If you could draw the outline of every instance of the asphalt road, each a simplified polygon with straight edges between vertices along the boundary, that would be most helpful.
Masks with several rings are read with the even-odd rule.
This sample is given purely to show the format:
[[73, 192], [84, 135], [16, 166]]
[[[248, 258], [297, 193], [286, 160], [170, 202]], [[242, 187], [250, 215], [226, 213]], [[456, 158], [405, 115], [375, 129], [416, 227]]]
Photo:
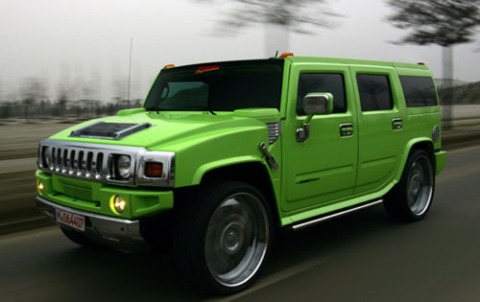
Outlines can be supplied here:
[[395, 223], [388, 219], [381, 206], [365, 210], [294, 233], [288, 233], [279, 239], [260, 279], [252, 288], [235, 296], [227, 297], [208, 297], [184, 285], [174, 272], [170, 255], [127, 255], [106, 249], [92, 250], [78, 247], [64, 238], [57, 228], [49, 227], [15, 234], [0, 236], [0, 301], [252, 301], [480, 301], [480, 147], [471, 147], [450, 152], [446, 170], [437, 178], [436, 197], [429, 216], [423, 221], [410, 224]]

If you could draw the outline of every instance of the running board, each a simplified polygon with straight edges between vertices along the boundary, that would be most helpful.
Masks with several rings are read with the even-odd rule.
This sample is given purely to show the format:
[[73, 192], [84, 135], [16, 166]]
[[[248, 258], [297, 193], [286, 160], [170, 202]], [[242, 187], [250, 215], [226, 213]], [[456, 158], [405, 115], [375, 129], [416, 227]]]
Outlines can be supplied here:
[[332, 219], [341, 216], [367, 208], [383, 203], [382, 199], [374, 201], [354, 207], [345, 210], [324, 216], [311, 220], [299, 223], [292, 226], [291, 225], [291, 229], [296, 230], [294, 231], [301, 229]]

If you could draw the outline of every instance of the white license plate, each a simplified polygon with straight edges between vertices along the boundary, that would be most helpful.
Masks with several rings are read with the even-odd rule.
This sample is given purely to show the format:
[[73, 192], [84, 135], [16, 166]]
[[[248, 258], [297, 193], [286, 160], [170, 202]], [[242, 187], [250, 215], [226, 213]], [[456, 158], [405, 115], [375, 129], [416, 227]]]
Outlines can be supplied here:
[[70, 227], [80, 231], [85, 231], [85, 217], [81, 215], [75, 214], [70, 212], [57, 209], [55, 211], [55, 218], [56, 222]]

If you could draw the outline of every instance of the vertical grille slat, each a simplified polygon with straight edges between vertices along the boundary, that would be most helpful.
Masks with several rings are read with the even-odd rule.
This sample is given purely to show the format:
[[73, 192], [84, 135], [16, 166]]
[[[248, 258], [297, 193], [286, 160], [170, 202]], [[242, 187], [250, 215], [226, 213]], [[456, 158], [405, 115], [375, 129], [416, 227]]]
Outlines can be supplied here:
[[91, 151], [90, 150], [87, 154], [86, 165], [85, 170], [86, 168], [86, 177], [89, 178], [92, 176], [93, 166], [94, 165], [93, 160], [93, 152]]
[[97, 179], [101, 179], [101, 177], [103, 170], [103, 162], [104, 154], [100, 152], [97, 155], [96, 165], [96, 169], [95, 178]]
[[84, 151], [79, 150], [81, 151], [78, 152], [77, 165], [77, 176], [80, 177], [83, 175], [85, 163], [84, 162]]

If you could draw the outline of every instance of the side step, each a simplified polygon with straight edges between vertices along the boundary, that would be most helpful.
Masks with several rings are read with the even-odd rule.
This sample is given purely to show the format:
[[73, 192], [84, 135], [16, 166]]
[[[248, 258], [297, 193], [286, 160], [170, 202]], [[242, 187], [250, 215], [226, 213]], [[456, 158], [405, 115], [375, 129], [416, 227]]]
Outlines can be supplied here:
[[383, 203], [383, 199], [382, 199], [362, 204], [358, 206], [352, 207], [332, 214], [328, 214], [315, 219], [302, 222], [291, 226], [291, 229], [296, 231], [328, 220], [341, 216], [351, 213], [377, 205], [381, 203]]

